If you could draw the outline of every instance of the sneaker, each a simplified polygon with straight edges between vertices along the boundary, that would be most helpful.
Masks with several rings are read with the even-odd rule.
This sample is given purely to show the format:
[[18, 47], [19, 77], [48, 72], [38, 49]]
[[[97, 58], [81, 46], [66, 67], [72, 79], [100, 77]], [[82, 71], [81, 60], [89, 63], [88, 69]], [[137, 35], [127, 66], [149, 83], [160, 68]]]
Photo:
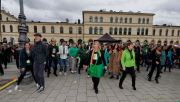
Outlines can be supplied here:
[[120, 86], [119, 84], [119, 87], [120, 89], [124, 89], [121, 84]]
[[39, 84], [36, 84], [36, 87], [39, 88]]
[[159, 83], [158, 79], [155, 79], [156, 83], [159, 84]]
[[19, 86], [17, 84], [14, 89], [15, 91], [18, 90]]
[[44, 91], [44, 87], [40, 87], [38, 91], [38, 93], [40, 93]]
[[136, 87], [133, 87], [133, 90], [136, 90]]
[[59, 72], [59, 75], [62, 75], [62, 72]]
[[98, 94], [98, 89], [95, 89], [95, 93]]

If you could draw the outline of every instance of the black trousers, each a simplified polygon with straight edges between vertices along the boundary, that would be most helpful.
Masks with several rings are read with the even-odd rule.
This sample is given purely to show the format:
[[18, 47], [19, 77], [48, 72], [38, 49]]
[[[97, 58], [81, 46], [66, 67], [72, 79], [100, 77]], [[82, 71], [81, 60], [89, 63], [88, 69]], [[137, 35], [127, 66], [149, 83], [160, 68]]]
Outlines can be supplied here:
[[136, 58], [136, 64], [138, 73], [140, 70], [140, 58], [138, 58], [137, 60]]
[[94, 89], [97, 90], [98, 90], [98, 86], [100, 81], [100, 78], [92, 77], [93, 85]]
[[0, 64], [0, 72], [3, 76], [4, 74], [4, 70], [1, 63]]
[[122, 86], [123, 82], [125, 79], [127, 74], [130, 74], [132, 79], [132, 86], [135, 87], [136, 76], [134, 68], [126, 68], [125, 72], [124, 70], [120, 79], [119, 86]]
[[54, 66], [53, 67], [54, 70], [54, 74], [56, 74], [57, 69], [57, 66], [58, 60], [56, 59], [49, 59], [48, 74], [52, 73], [51, 72], [51, 67], [53, 62]]
[[150, 81], [151, 79], [153, 74], [156, 68], [157, 68], [157, 72], [155, 78], [156, 79], [158, 79], [159, 78], [161, 69], [160, 64], [152, 64], [152, 66], [148, 75]]
[[4, 59], [3, 63], [5, 67], [6, 69], [7, 67], [8, 59]]
[[36, 84], [37, 82], [35, 78], [32, 66], [28, 66], [28, 68], [27, 66], [23, 72], [21, 72], [21, 74], [17, 81], [17, 85], [19, 85], [22, 81], [24, 79], [24, 75], [25, 76], [27, 71], [31, 71], [32, 76]]
[[41, 86], [42, 87], [44, 87], [45, 86], [44, 73], [45, 64], [43, 63], [38, 63], [34, 62], [33, 66], [35, 78], [37, 82], [37, 84]]

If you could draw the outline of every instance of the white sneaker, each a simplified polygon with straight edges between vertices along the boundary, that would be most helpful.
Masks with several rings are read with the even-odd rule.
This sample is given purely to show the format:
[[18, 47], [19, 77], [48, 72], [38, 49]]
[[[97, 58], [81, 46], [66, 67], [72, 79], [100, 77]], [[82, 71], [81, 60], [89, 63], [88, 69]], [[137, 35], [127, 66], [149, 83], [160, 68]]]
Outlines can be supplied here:
[[59, 75], [62, 75], [62, 72], [59, 72]]
[[36, 87], [39, 88], [39, 86], [40, 85], [36, 84]]
[[89, 74], [87, 77], [90, 78]]
[[65, 71], [64, 75], [66, 76], [67, 74]]
[[15, 91], [18, 90], [19, 86], [17, 84], [14, 89]]

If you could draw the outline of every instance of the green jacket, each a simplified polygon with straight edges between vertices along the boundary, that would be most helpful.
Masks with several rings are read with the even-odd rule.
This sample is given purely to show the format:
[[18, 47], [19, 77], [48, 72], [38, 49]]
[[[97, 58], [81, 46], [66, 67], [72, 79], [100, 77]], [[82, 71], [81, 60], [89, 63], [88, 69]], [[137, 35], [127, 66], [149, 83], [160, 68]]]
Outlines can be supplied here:
[[76, 47], [73, 47], [69, 48], [69, 56], [73, 57], [77, 57], [78, 52], [78, 48]]
[[132, 67], [136, 68], [135, 59], [135, 54], [134, 50], [132, 51], [133, 57], [133, 59], [131, 59], [130, 52], [129, 53], [128, 49], [125, 49], [122, 54], [121, 61], [122, 66], [124, 70], [128, 67]]

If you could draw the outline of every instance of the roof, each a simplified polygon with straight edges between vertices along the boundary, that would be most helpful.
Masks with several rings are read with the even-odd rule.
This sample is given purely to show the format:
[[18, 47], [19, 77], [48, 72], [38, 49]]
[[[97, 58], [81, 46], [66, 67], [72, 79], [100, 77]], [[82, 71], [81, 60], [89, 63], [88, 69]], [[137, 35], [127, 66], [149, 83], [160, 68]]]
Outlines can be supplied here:
[[118, 14], [131, 15], [142, 15], [153, 16], [156, 14], [152, 13], [148, 13], [134, 12], [130, 11], [128, 12], [118, 11], [120, 12], [109, 10], [111, 11], [105, 11], [102, 10], [98, 11], [83, 11], [83, 13], [87, 13], [100, 14]]
[[107, 34], [105, 34], [98, 39], [94, 41], [105, 42], [119, 42], [119, 40], [117, 40], [110, 36], [110, 35], [106, 33]]
[[18, 20], [18, 18], [17, 18], [13, 15], [8, 12], [4, 11], [6, 10], [1, 10], [1, 12], [15, 19], [16, 20]]

